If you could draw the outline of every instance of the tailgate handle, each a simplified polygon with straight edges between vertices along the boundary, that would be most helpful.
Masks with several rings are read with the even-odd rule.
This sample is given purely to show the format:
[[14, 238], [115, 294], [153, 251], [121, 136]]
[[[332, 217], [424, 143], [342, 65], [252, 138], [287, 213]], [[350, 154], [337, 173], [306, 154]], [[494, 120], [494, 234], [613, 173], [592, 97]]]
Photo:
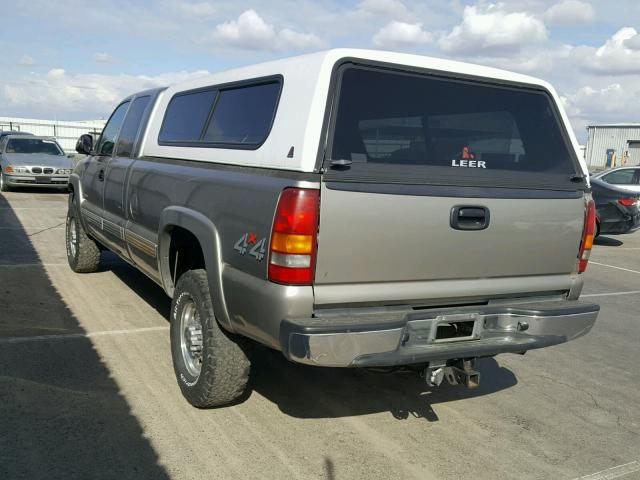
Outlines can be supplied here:
[[450, 224], [453, 229], [460, 230], [481, 230], [486, 229], [489, 225], [490, 216], [489, 211], [486, 207], [478, 206], [468, 206], [456, 206], [451, 209]]

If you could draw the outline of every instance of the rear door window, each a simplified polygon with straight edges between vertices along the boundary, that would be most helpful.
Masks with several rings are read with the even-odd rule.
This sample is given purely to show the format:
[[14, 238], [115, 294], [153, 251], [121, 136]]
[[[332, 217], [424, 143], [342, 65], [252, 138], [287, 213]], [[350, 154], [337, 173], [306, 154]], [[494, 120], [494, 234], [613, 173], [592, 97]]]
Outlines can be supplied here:
[[141, 96], [134, 100], [128, 112], [119, 135], [118, 138], [116, 154], [121, 157], [129, 157], [132, 152], [134, 143], [136, 139], [140, 125], [141, 120], [149, 102], [151, 96]]
[[[348, 67], [342, 71], [339, 99], [327, 167], [334, 179], [359, 177], [368, 181], [453, 184], [462, 183], [516, 186], [537, 183], [547, 184], [551, 180], [567, 185], [577, 170], [577, 161], [569, 148], [552, 101], [548, 94], [536, 90], [447, 78], [361, 67]], [[350, 164], [350, 168], [331, 169], [331, 161]]]

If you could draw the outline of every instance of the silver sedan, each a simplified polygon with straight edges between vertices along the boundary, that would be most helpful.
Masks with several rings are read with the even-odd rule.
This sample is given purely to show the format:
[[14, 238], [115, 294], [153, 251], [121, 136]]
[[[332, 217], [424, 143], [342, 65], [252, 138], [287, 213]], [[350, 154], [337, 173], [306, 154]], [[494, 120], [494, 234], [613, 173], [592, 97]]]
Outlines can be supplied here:
[[0, 191], [6, 191], [15, 187], [54, 187], [67, 189], [68, 178], [74, 167], [73, 161], [66, 155], [58, 143], [52, 138], [27, 135], [7, 135], [0, 142]]

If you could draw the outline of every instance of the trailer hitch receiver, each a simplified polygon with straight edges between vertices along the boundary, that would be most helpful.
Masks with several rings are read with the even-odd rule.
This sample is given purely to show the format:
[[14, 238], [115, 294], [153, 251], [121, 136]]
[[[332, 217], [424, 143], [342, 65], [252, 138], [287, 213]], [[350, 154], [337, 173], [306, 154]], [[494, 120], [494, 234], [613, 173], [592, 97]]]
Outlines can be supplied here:
[[480, 383], [480, 373], [475, 370], [476, 359], [462, 359], [450, 362], [442, 361], [431, 362], [425, 369], [423, 375], [428, 386], [433, 387], [439, 386], [445, 378], [450, 385], [463, 385], [470, 389], [474, 389], [478, 387]]

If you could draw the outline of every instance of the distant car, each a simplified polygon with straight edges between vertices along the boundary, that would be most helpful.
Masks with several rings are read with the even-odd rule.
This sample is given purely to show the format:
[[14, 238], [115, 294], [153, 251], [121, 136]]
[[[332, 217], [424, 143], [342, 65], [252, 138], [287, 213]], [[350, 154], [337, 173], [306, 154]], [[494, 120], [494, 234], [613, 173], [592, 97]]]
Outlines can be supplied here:
[[592, 195], [596, 205], [597, 219], [596, 236], [600, 234], [621, 234], [630, 233], [640, 228], [640, 192], [636, 193], [607, 183], [600, 178], [591, 178]]
[[30, 136], [34, 135], [28, 132], [13, 131], [9, 130], [10, 131], [0, 131], [0, 142], [5, 136], [10, 135], [26, 135]]
[[603, 171], [596, 174], [591, 177], [599, 179], [606, 183], [622, 188], [640, 193], [640, 166], [632, 166], [628, 167], [619, 167]]
[[11, 188], [28, 186], [35, 187], [50, 187], [67, 188], [69, 176], [73, 170], [74, 164], [72, 160], [66, 156], [62, 148], [54, 139], [46, 137], [39, 137], [28, 134], [13, 134], [4, 136], [0, 141], [0, 191], [6, 191]]

